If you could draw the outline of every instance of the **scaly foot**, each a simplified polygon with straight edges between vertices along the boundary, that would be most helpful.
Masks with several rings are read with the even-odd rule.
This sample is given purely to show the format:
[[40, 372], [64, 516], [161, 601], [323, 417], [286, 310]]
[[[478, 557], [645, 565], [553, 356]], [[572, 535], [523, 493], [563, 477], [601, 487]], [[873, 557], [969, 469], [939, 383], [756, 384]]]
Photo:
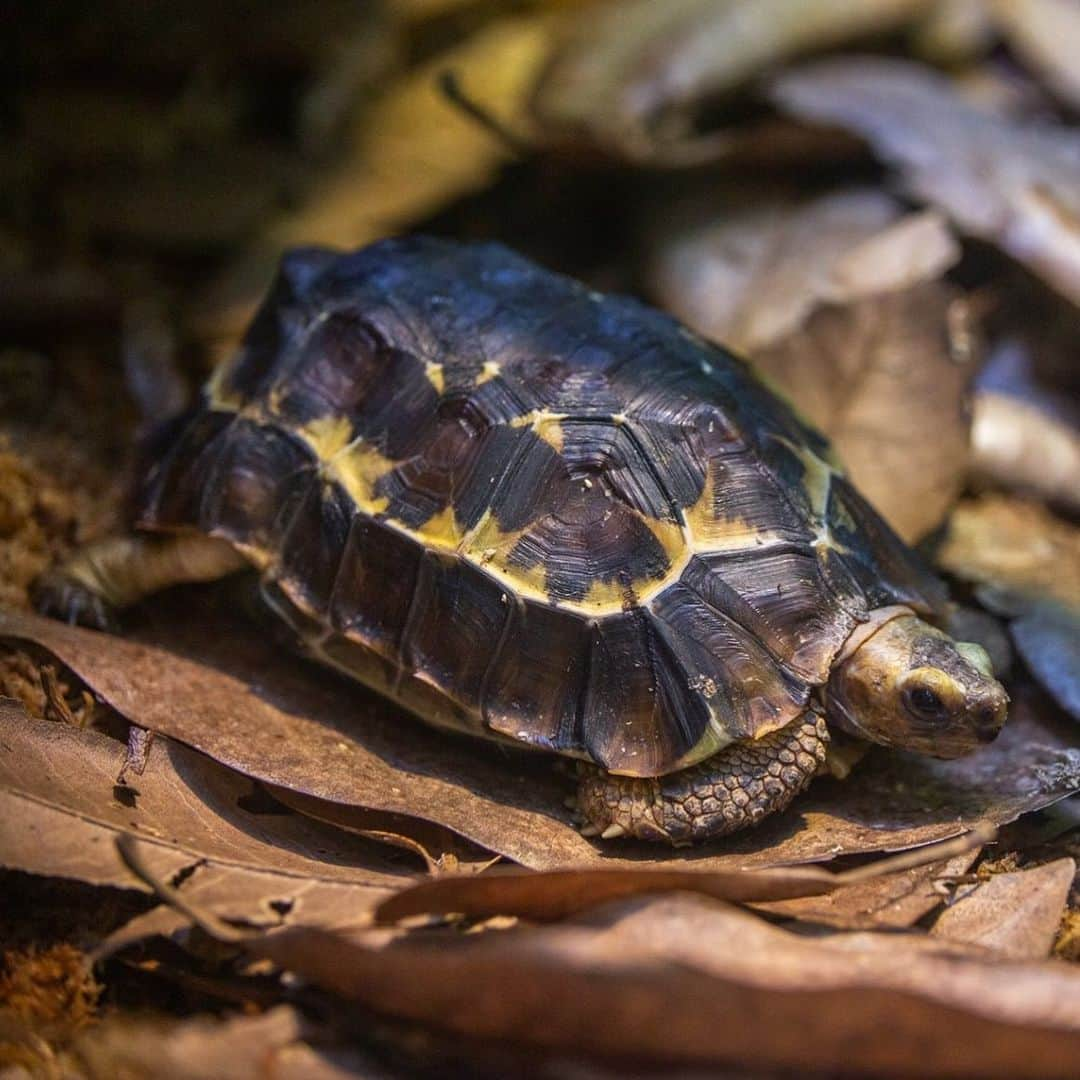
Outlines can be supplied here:
[[681, 844], [721, 836], [756, 824], [765, 816], [782, 810], [810, 784], [824, 761], [829, 738], [824, 718], [810, 710], [782, 729], [757, 740], [738, 742], [696, 765], [665, 776], [651, 778], [619, 777], [590, 766], [579, 782], [577, 805], [585, 820], [584, 834], [612, 838], [627, 836]]

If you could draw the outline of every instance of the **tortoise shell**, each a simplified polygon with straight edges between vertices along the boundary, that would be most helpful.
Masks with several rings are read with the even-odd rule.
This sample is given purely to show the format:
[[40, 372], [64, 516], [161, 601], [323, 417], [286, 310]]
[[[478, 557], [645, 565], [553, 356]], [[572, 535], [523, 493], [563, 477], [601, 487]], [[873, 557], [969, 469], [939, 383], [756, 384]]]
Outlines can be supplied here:
[[731, 355], [633, 299], [601, 295], [498, 246], [411, 238], [383, 241], [351, 255], [304, 249], [290, 254], [236, 357], [214, 375], [198, 410], [148, 476], [140, 500], [139, 524], [150, 530], [193, 529], [231, 541], [261, 570], [264, 593], [316, 654], [434, 723], [589, 758], [613, 773], [658, 776], [702, 759], [729, 743], [774, 731], [799, 715], [853, 628], [875, 607], [903, 603], [932, 618], [941, 609], [943, 589], [837, 470], [825, 441]]

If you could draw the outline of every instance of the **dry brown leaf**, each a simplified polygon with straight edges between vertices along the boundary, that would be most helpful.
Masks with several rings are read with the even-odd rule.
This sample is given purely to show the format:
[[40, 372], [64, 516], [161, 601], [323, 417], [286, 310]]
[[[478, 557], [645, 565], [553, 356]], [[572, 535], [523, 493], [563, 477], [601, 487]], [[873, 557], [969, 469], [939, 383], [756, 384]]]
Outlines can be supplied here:
[[384, 933], [343, 936], [305, 929], [245, 937], [244, 947], [340, 996], [379, 1011], [465, 1035], [681, 1064], [734, 1064], [805, 1070], [859, 1070], [939, 1077], [1072, 1077], [1080, 1047], [1080, 972], [1052, 963], [985, 962], [959, 947], [917, 936], [867, 933], [804, 937], [773, 927], [729, 905], [686, 894], [616, 902], [572, 923], [469, 935]]
[[[320, 825], [306, 817], [261, 806], [258, 791], [248, 778], [233, 773], [188, 747], [157, 737], [150, 746], [144, 771], [126, 783], [116, 782], [127, 751], [123, 743], [93, 730], [80, 730], [62, 723], [33, 720], [20, 708], [9, 704], [0, 708], [0, 789], [31, 804], [42, 804], [113, 831], [127, 831], [192, 856], [226, 865], [273, 871], [284, 876], [386, 886], [401, 883], [403, 876], [378, 865], [370, 847], [340, 831]], [[6, 859], [24, 848], [29, 858], [48, 841], [29, 809], [17, 819], [9, 815], [0, 822], [0, 857]], [[77, 868], [91, 855], [85, 848], [72, 851]], [[54, 858], [60, 845], [73, 846], [64, 836], [48, 844]], [[112, 861], [108, 850], [97, 857]]]
[[278, 786], [268, 786], [275, 799], [297, 812], [338, 828], [412, 852], [421, 858], [430, 874], [459, 871], [477, 873], [487, 868], [500, 858], [469, 842], [444, 826], [416, 818], [328, 801]]
[[1073, 0], [988, 0], [988, 8], [996, 24], [1012, 48], [1051, 84], [1054, 90], [1074, 106], [1080, 106], [1080, 73], [1075, 60], [1080, 53], [1080, 9]]
[[817, 308], [826, 304], [845, 304], [937, 279], [959, 259], [959, 247], [943, 219], [936, 212], [903, 213], [897, 202], [882, 192], [870, 188], [838, 191], [804, 203], [759, 203], [711, 221], [693, 223], [659, 244], [651, 265], [652, 288], [662, 306], [703, 335], [749, 355], [778, 343], [799, 329]]
[[1073, 512], [1080, 512], [1080, 433], [1075, 426], [1057, 418], [1038, 406], [1006, 393], [980, 389], [974, 397], [972, 427], [972, 474], [976, 484], [1008, 488], [1040, 497]]
[[969, 423], [965, 396], [976, 366], [968, 347], [967, 304], [948, 284], [929, 282], [906, 290], [815, 312], [800, 333], [751, 357], [755, 368], [788, 394], [805, 416], [825, 431], [852, 481], [903, 539], [911, 543], [940, 526], [961, 492], [967, 472]]
[[931, 930], [932, 934], [943, 939], [981, 945], [1015, 959], [1040, 959], [1049, 956], [1054, 943], [1076, 871], [1075, 861], [1070, 858], [1063, 858], [1033, 869], [997, 874], [963, 894], [939, 916]]
[[563, 802], [570, 786], [546, 755], [509, 753], [480, 740], [456, 739], [431, 730], [324, 669], [297, 661], [232, 615], [198, 606], [190, 592], [171, 607], [162, 598], [138, 633], [164, 649], [14, 613], [0, 613], [0, 636], [33, 641], [56, 655], [120, 713], [138, 725], [186, 743], [245, 775], [325, 800], [437, 822], [490, 851], [534, 869], [594, 865], [629, 868], [680, 863], [702, 870], [725, 870], [827, 860], [841, 854], [902, 849], [956, 836], [980, 820], [1000, 825], [1080, 790], [1080, 752], [1052, 749], [1032, 716], [1008, 727], [995, 745], [959, 762], [940, 762], [897, 753], [872, 754], [847, 782], [820, 781], [786, 813], [767, 820], [761, 827], [700, 848], [672, 853], [652, 845], [593, 843], [579, 835]]
[[440, 87], [440, 76], [452, 71], [468, 98], [487, 110], [510, 130], [519, 130], [526, 121], [526, 100], [550, 49], [551, 17], [541, 15], [497, 20], [462, 43], [392, 81], [378, 101], [363, 114], [341, 161], [306, 195], [299, 210], [269, 226], [255, 249], [247, 254], [204, 297], [193, 319], [198, 333], [230, 343], [239, 336], [271, 278], [282, 250], [295, 245], [322, 244], [338, 248], [356, 247], [388, 235], [432, 213], [454, 199], [490, 184], [500, 166], [513, 158], [515, 152], [453, 103]]
[[743, 84], [764, 69], [793, 56], [831, 47], [864, 35], [887, 32], [908, 22], [929, 6], [926, 0], [866, 0], [856, 5], [840, 0], [673, 0], [632, 0], [605, 6], [569, 23], [559, 46], [536, 91], [535, 110], [542, 124], [556, 137], [581, 139], [633, 160], [677, 164], [714, 156], [728, 145], [726, 132], [703, 137], [694, 133], [695, 110]]
[[947, 212], [962, 229], [1000, 246], [1076, 303], [1080, 303], [1080, 135], [1071, 129], [1001, 117], [965, 102], [946, 78], [916, 64], [883, 59], [849, 58], [818, 63], [778, 76], [770, 94], [781, 108], [808, 121], [845, 128], [867, 139], [881, 157], [900, 168], [908, 191]]
[[377, 922], [392, 923], [417, 914], [454, 914], [484, 918], [505, 914], [540, 922], [552, 922], [613, 900], [661, 892], [690, 891], [718, 899], [736, 902], [781, 900], [825, 893], [836, 887], [835, 876], [813, 867], [703, 873], [692, 870], [652, 868], [639, 870], [575, 869], [530, 872], [514, 869], [494, 870], [482, 876], [441, 878], [416, 884], [381, 902], [375, 912]]
[[501, 915], [514, 916], [541, 922], [556, 921], [603, 903], [654, 893], [686, 891], [736, 903], [761, 903], [820, 898], [853, 887], [902, 877], [915, 865], [919, 866], [962, 849], [969, 856], [971, 849], [994, 837], [994, 831], [984, 827], [972, 834], [916, 853], [910, 852], [838, 874], [812, 867], [703, 872], [683, 869], [652, 868], [633, 870], [582, 868], [536, 872], [506, 867], [479, 877], [447, 877], [407, 887], [379, 904], [375, 913], [376, 921], [387, 923], [422, 914], [461, 915], [486, 918]]
[[83, 1035], [60, 1056], [73, 1075], [92, 1080], [112, 1080], [117, 1077], [163, 1080], [247, 1080], [251, 1077], [287, 1077], [291, 1080], [346, 1080], [350, 1077], [372, 1080], [389, 1075], [358, 1052], [352, 1052], [342, 1066], [304, 1042], [312, 1026], [291, 1006], [279, 1005], [259, 1015], [238, 1016], [223, 1020], [205, 1015], [180, 1020], [138, 1019], [126, 1015], [112, 1018]]
[[897, 203], [878, 191], [857, 189], [832, 194], [801, 205], [758, 206], [677, 238], [663, 247], [653, 268], [654, 288], [661, 303], [702, 334], [749, 354], [754, 366], [795, 404], [801, 413], [829, 436], [855, 484], [906, 540], [915, 540], [938, 526], [958, 495], [966, 474], [968, 434], [966, 391], [976, 367], [967, 326], [965, 303], [957, 291], [938, 280], [960, 254], [948, 227], [935, 212], [902, 215]]
[[[182, 880], [184, 894], [211, 904], [224, 916], [266, 926], [290, 922], [327, 926], [363, 923], [374, 902], [386, 895], [388, 886], [409, 880], [347, 837], [288, 813], [260, 813], [257, 802], [249, 812], [237, 802], [252, 796], [252, 784], [181, 745], [155, 738], [144, 773], [130, 786], [113, 783], [124, 756], [124, 745], [97, 732], [73, 729], [59, 723], [32, 720], [14, 702], [0, 702], [0, 865], [44, 876], [77, 879], [95, 885], [129, 888], [136, 883], [116, 858], [113, 841], [121, 831], [133, 831], [147, 840], [145, 855], [157, 874]], [[154, 934], [169, 934], [188, 923], [170, 908], [160, 907], [137, 917], [109, 936], [102, 956]]]
[[844, 928], [903, 928], [911, 926], [946, 900], [950, 883], [965, 874], [980, 853], [976, 849], [949, 859], [894, 874], [840, 887], [822, 896], [753, 904], [754, 908], [775, 915]]
[[937, 561], [942, 567], [960, 578], [1032, 596], [1048, 596], [1070, 606], [1080, 606], [1080, 529], [1055, 516], [1038, 503], [1028, 500], [989, 495], [962, 502], [953, 513], [945, 539], [937, 553]]

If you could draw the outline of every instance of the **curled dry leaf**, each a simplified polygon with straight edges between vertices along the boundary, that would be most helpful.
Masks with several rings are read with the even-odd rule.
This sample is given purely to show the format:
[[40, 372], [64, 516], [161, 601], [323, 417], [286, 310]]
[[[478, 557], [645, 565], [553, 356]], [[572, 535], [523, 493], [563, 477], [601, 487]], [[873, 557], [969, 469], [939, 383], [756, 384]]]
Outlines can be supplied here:
[[[326, 926], [361, 923], [374, 902], [386, 895], [387, 887], [408, 879], [384, 864], [359, 842], [291, 814], [261, 813], [250, 782], [181, 745], [157, 737], [152, 744], [144, 772], [126, 786], [114, 782], [125, 755], [124, 745], [95, 731], [74, 729], [61, 723], [32, 720], [15, 702], [0, 702], [0, 865], [34, 874], [75, 879], [96, 885], [130, 888], [135, 882], [115, 857], [113, 839], [127, 830], [144, 837], [146, 857], [158, 874], [183, 879], [183, 892], [213, 905], [223, 916], [269, 926], [294, 921]], [[157, 933], [168, 934], [187, 923], [170, 908], [159, 907], [137, 917], [111, 935], [103, 954]]]
[[787, 391], [804, 414], [826, 432], [853, 482], [903, 539], [913, 543], [941, 524], [959, 496], [967, 472], [969, 424], [965, 395], [976, 366], [969, 352], [967, 303], [948, 284], [931, 281], [909, 289], [815, 312], [799, 334], [753, 355], [754, 367]]
[[411, 852], [421, 859], [429, 873], [433, 875], [458, 871], [477, 873], [486, 869], [500, 858], [471, 843], [444, 826], [423, 820], [320, 799], [283, 787], [271, 786], [269, 790], [277, 800], [297, 812], [338, 828]]
[[915, 540], [938, 526], [960, 492], [967, 466], [968, 418], [964, 398], [975, 368], [965, 302], [955, 289], [937, 279], [959, 258], [959, 248], [944, 221], [934, 212], [902, 215], [897, 203], [878, 191], [851, 189], [797, 206], [774, 204], [731, 216], [665, 244], [654, 263], [654, 287], [662, 303], [704, 335], [748, 353], [755, 367], [795, 403], [801, 413], [828, 435], [854, 482], [905, 540]]
[[824, 304], [844, 305], [881, 293], [897, 291], [938, 278], [959, 259], [959, 248], [946, 223], [934, 212], [904, 214], [895, 200], [875, 189], [846, 189], [800, 204], [776, 202], [756, 205], [709, 222], [692, 224], [659, 245], [649, 272], [659, 303], [701, 334], [749, 355], [774, 345], [800, 329], [812, 312]]
[[1080, 105], [1080, 74], [1077, 69], [1076, 58], [1080, 53], [1080, 9], [1073, 0], [988, 0], [988, 7], [995, 23], [1013, 49], [1038, 72], [1043, 76], [1060, 96], [1075, 107]]
[[491, 872], [480, 877], [455, 877], [420, 883], [380, 902], [375, 914], [378, 922], [392, 923], [419, 914], [457, 914], [483, 918], [499, 915], [511, 915], [539, 922], [558, 921], [574, 913], [614, 900], [657, 892], [690, 891], [724, 900], [740, 902], [788, 899], [825, 893], [835, 887], [834, 876], [813, 867], [794, 869], [773, 869], [703, 873], [691, 870], [653, 868], [640, 870], [572, 869], [534, 873], [511, 869]]
[[1008, 394], [981, 389], [974, 397], [972, 428], [972, 472], [975, 483], [1009, 488], [1038, 496], [1073, 512], [1080, 512], [1080, 433], [1075, 426], [1057, 418], [1035, 405]]
[[1065, 128], [1010, 119], [980, 109], [964, 101], [946, 78], [912, 63], [882, 59], [852, 58], [818, 63], [778, 76], [770, 94], [781, 108], [808, 121], [848, 129], [869, 141], [880, 156], [899, 167], [910, 194], [943, 209], [962, 229], [998, 245], [1073, 301], [1080, 304], [1080, 134]]
[[817, 898], [843, 890], [845, 886], [878, 882], [962, 850], [965, 854], [996, 836], [996, 831], [984, 825], [970, 834], [918, 852], [910, 852], [838, 874], [812, 867], [702, 872], [684, 869], [654, 869], [626, 870], [587, 868], [533, 872], [507, 868], [478, 878], [461, 876], [425, 882], [403, 889], [377, 906], [376, 921], [393, 922], [417, 914], [461, 914], [476, 917], [511, 915], [537, 921], [557, 921], [569, 915], [614, 900], [657, 892], [688, 891], [732, 902], [747, 903]]
[[157, 1080], [243, 1080], [255, 1076], [281, 1076], [296, 1080], [347, 1080], [350, 1076], [373, 1080], [390, 1075], [356, 1051], [347, 1055], [346, 1063], [339, 1064], [307, 1044], [311, 1025], [293, 1008], [281, 1004], [263, 1013], [220, 1020], [207, 1015], [180, 1020], [111, 1018], [82, 1035], [61, 1057], [72, 1071], [64, 1074], [84, 1076], [91, 1080], [106, 1080], [113, 1077], [153, 1077]]
[[701, 106], [726, 94], [770, 66], [792, 56], [831, 47], [862, 36], [889, 31], [909, 21], [929, 6], [926, 0], [866, 0], [856, 5], [837, 0], [676, 0], [661, 4], [646, 0], [610, 4], [570, 22], [536, 91], [535, 111], [542, 125], [556, 136], [579, 138], [631, 159], [671, 165], [715, 156], [727, 146], [726, 136], [694, 136], [694, 119]]
[[[128, 831], [202, 859], [254, 869], [271, 869], [282, 875], [388, 886], [403, 878], [379, 866], [370, 848], [343, 832], [322, 826], [306, 817], [262, 808], [253, 782], [181, 744], [158, 738], [150, 744], [143, 771], [123, 784], [115, 780], [126, 760], [126, 748], [122, 743], [96, 731], [75, 729], [66, 724], [32, 720], [17, 706], [0, 709], [0, 790], [118, 831]], [[31, 825], [4, 820], [5, 839], [0, 850], [9, 855], [23, 835], [37, 831]]]
[[948, 895], [950, 884], [967, 872], [979, 854], [977, 847], [947, 860], [913, 868], [903, 872], [842, 886], [821, 896], [752, 904], [754, 908], [774, 915], [843, 928], [902, 928], [911, 926], [943, 903]]
[[190, 745], [245, 775], [324, 800], [437, 822], [486, 849], [534, 869], [594, 865], [628, 868], [683, 863], [705, 871], [822, 861], [846, 853], [898, 850], [958, 835], [977, 822], [1006, 823], [1019, 815], [1051, 804], [1080, 789], [1080, 752], [1049, 749], [1035, 720], [1008, 728], [995, 745], [965, 760], [942, 762], [889, 753], [874, 754], [844, 783], [822, 779], [786, 813], [720, 843], [670, 854], [648, 845], [593, 843], [579, 835], [563, 802], [569, 787], [548, 756], [508, 753], [481, 740], [458, 739], [433, 731], [324, 669], [296, 661], [229, 613], [198, 607], [189, 593], [181, 609], [156, 601], [152, 620], [138, 630], [150, 646], [22, 614], [0, 613], [0, 636], [32, 641], [51, 652], [131, 722]]
[[995, 875], [985, 882], [972, 887], [941, 914], [935, 922], [930, 933], [943, 939], [981, 945], [1016, 959], [1040, 959], [1049, 956], [1055, 940], [1076, 871], [1075, 861], [1070, 858], [1063, 858], [1033, 869]]
[[1080, 720], [1080, 529], [1048, 512], [1041, 504], [998, 496], [988, 496], [961, 504], [952, 517], [937, 560], [956, 576], [980, 583], [978, 594], [986, 605], [1012, 618], [1009, 628], [1015, 646], [1031, 672], [1069, 714]]
[[513, 132], [527, 122], [526, 100], [550, 48], [551, 16], [540, 15], [495, 21], [470, 38], [391, 82], [377, 102], [365, 112], [342, 160], [308, 194], [296, 212], [271, 224], [253, 251], [249, 251], [210, 289], [193, 315], [194, 329], [204, 337], [231, 344], [240, 336], [274, 272], [282, 249], [296, 245], [323, 244], [340, 248], [356, 247], [393, 233], [434, 212], [456, 198], [487, 185], [515, 152], [449, 99], [439, 84], [444, 73], [452, 72], [467, 95]]
[[1067, 606], [1080, 607], [1080, 529], [1055, 516], [1037, 502], [989, 494], [979, 499], [966, 500], [958, 506], [950, 519], [947, 533], [937, 553], [937, 561], [944, 568], [958, 577], [1028, 597], [1050, 597]]
[[[982, 961], [961, 948], [915, 936], [861, 934], [803, 937], [774, 927], [731, 906], [690, 894], [617, 901], [571, 923], [474, 935], [335, 934], [294, 928], [242, 940], [244, 948], [362, 1006], [464, 1035], [511, 1040], [522, 1044], [686, 1064], [734, 1064], [806, 1070], [869, 1070], [913, 1076], [1073, 1076], [1080, 1047], [1080, 974], [1063, 965]], [[221, 925], [209, 918], [203, 925], [213, 933]]]

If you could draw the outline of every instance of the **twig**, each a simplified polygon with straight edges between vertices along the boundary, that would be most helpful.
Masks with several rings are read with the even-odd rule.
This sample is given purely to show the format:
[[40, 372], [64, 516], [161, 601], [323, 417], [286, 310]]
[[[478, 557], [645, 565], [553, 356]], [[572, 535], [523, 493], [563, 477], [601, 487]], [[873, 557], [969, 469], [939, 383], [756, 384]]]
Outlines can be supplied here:
[[161, 878], [150, 868], [143, 855], [141, 843], [130, 833], [123, 833], [116, 838], [116, 848], [121, 859], [129, 870], [152, 889], [162, 900], [184, 915], [213, 938], [229, 944], [244, 944], [254, 935], [250, 932], [237, 929], [210, 912], [193, 903], [176, 889]]

